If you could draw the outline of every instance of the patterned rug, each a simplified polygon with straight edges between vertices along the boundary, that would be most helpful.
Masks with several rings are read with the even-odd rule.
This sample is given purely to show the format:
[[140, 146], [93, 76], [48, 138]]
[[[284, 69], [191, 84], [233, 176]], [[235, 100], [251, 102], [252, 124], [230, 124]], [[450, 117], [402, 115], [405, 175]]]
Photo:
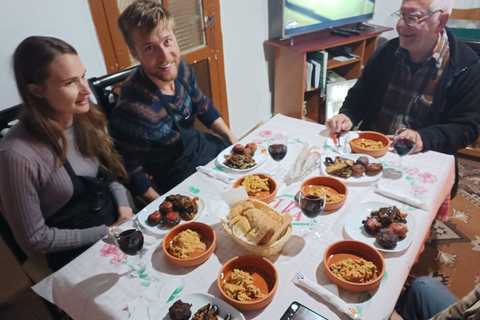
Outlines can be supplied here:
[[406, 284], [407, 289], [412, 280], [420, 276], [430, 276], [444, 283], [455, 296], [461, 298], [468, 294], [480, 281], [480, 162], [463, 159], [459, 159], [459, 168], [460, 176], [459, 189], [456, 197], [452, 200], [449, 212], [449, 218], [447, 222], [440, 222], [436, 220], [432, 224], [430, 236], [426, 241], [425, 250], [420, 256], [418, 263], [413, 266]]

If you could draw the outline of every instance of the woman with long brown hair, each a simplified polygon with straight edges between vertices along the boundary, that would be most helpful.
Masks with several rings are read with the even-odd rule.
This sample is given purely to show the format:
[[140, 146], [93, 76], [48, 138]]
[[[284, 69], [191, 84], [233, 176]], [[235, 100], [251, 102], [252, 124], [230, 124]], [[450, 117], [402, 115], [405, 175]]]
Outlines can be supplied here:
[[0, 175], [2, 179], [0, 186], [0, 208], [22, 250], [29, 254], [39, 251], [45, 253], [50, 266], [54, 270], [59, 269], [108, 233], [108, 225], [134, 217], [128, 203], [124, 187], [118, 182], [128, 178], [120, 158], [114, 149], [112, 140], [105, 130], [107, 123], [105, 116], [89, 100], [90, 89], [85, 75], [86, 71], [74, 48], [60, 39], [48, 37], [33, 36], [24, 40], [17, 48], [14, 55], [14, 71], [18, 89], [23, 101], [23, 115], [19, 123], [12, 127], [0, 144]]

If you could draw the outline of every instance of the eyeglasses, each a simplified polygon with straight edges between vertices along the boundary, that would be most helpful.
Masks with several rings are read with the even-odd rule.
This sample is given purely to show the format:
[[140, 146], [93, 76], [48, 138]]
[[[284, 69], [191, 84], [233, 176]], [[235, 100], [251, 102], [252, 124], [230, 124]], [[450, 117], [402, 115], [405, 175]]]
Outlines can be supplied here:
[[409, 26], [413, 26], [412, 27], [417, 25], [422, 21], [426, 19], [432, 15], [438, 12], [444, 12], [441, 10], [436, 10], [427, 14], [420, 18], [414, 15], [405, 15], [401, 14], [400, 10], [391, 14], [393, 20], [397, 23], [402, 19], [403, 19], [405, 23]]

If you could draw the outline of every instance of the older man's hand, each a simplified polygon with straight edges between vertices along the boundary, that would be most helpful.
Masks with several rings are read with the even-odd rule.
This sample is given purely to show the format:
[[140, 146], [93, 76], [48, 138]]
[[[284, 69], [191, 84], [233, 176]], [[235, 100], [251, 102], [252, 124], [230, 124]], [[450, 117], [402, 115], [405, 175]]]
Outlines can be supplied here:
[[326, 127], [331, 131], [335, 133], [343, 133], [347, 132], [352, 128], [353, 124], [351, 120], [344, 114], [338, 114], [325, 122]]
[[[402, 137], [409, 137], [409, 138], [414, 140], [416, 144], [414, 150], [413, 148], [412, 154], [421, 152], [423, 149], [423, 142], [419, 133], [416, 131], [409, 129], [407, 129], [397, 136]], [[396, 136], [392, 135], [387, 135], [387, 136], [392, 142]]]

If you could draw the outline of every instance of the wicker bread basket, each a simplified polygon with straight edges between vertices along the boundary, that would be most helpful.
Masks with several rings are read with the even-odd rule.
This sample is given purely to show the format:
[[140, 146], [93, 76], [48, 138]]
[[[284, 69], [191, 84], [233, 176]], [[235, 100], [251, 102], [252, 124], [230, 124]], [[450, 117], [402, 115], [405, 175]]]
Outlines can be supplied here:
[[[222, 225], [224, 229], [225, 233], [229, 234], [233, 240], [253, 254], [261, 256], [266, 257], [279, 253], [282, 249], [284, 245], [288, 240], [291, 236], [293, 227], [290, 223], [281, 237], [271, 245], [257, 245], [246, 242], [243, 237], [240, 237], [235, 234], [230, 227], [228, 221], [222, 219]], [[256, 208], [262, 211], [267, 212], [273, 213], [279, 216], [283, 216], [282, 214], [267, 204], [261, 201], [254, 199], [249, 199], [249, 201], [253, 203]]]

